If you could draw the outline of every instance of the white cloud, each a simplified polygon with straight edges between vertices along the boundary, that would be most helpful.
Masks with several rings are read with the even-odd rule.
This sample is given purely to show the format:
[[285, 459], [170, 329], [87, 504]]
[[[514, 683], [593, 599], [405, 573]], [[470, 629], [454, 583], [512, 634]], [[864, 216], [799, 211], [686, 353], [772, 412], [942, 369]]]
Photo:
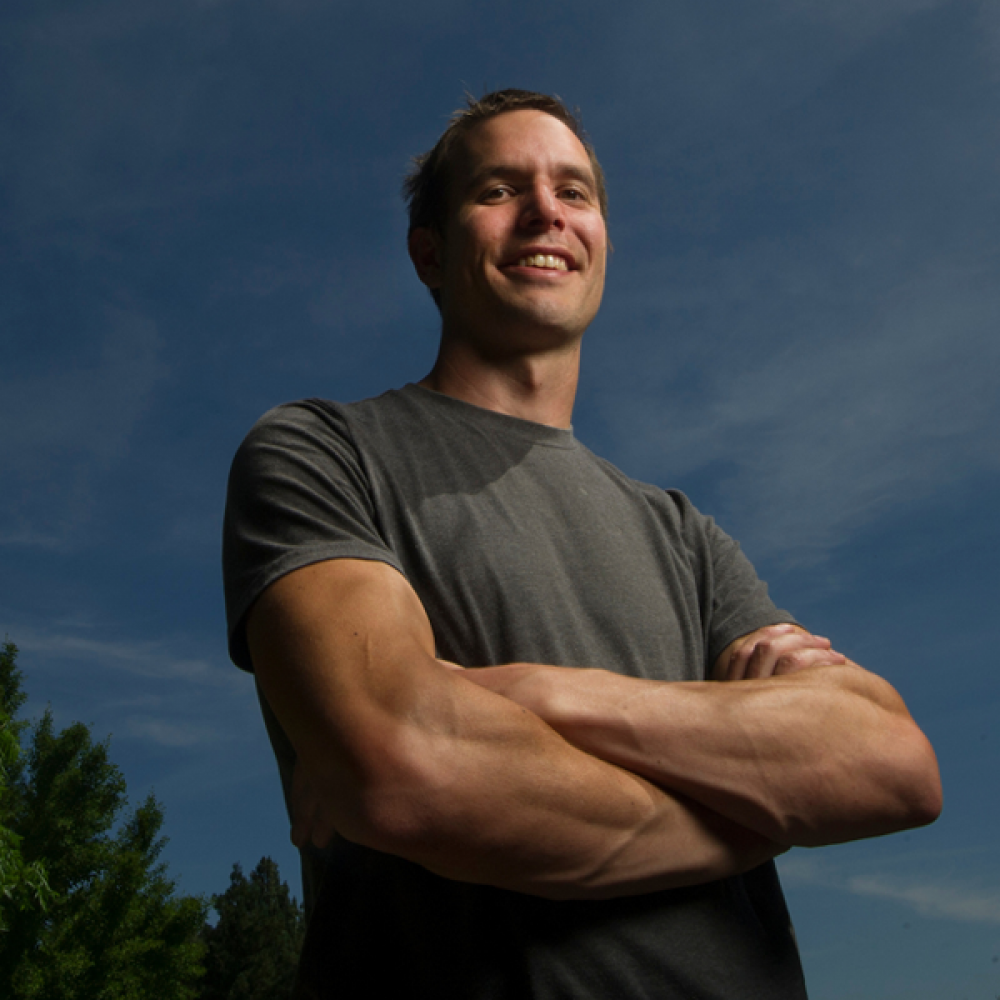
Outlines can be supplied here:
[[187, 657], [177, 654], [162, 640], [135, 641], [94, 639], [86, 636], [62, 634], [41, 634], [31, 631], [18, 631], [17, 644], [22, 651], [45, 657], [99, 664], [105, 668], [123, 672], [139, 678], [167, 680], [216, 686], [230, 683], [237, 678], [235, 669], [221, 669], [204, 659]]
[[130, 716], [126, 722], [128, 735], [170, 748], [185, 748], [208, 742], [214, 742], [220, 737], [217, 728], [198, 727], [189, 723], [179, 723], [157, 718]]
[[[990, 924], [1000, 923], [1000, 890], [981, 885], [971, 885], [966, 881], [939, 876], [929, 879], [924, 873], [930, 870], [938, 871], [954, 867], [956, 852], [935, 856], [926, 855], [898, 856], [891, 862], [861, 863], [858, 867], [893, 868], [893, 872], [849, 874], [842, 867], [799, 852], [794, 852], [778, 861], [783, 883], [788, 887], [813, 887], [892, 900], [911, 908], [924, 917]], [[976, 865], [977, 870], [982, 871], [982, 865]]]
[[26, 547], [57, 550], [62, 544], [62, 538], [56, 534], [42, 532], [30, 527], [20, 527], [18, 528], [0, 530], [0, 546]]
[[[995, 391], [1000, 367], [1000, 291], [989, 267], [976, 257], [870, 265], [851, 252], [850, 242], [830, 233], [786, 246], [758, 241], [726, 260], [701, 268], [681, 269], [616, 306], [615, 327], [641, 330], [635, 348], [622, 358], [600, 345], [602, 410], [614, 435], [616, 459], [634, 474], [669, 485], [708, 468], [724, 469], [723, 509], [713, 511], [758, 554], [795, 560], [819, 558], [875, 519], [961, 483], [979, 472], [1000, 467], [1000, 398]], [[661, 271], [670, 275], [671, 262], [660, 262]], [[668, 331], [651, 335], [642, 328]]]
[[854, 877], [848, 881], [847, 888], [854, 893], [891, 899], [910, 905], [923, 916], [982, 923], [1000, 923], [1000, 892], [985, 892], [976, 888], [938, 883], [908, 884], [895, 884], [879, 878]]
[[829, 877], [828, 870], [818, 860], [814, 854], [798, 851], [793, 851], [779, 857], [778, 861], [782, 882], [788, 885], [825, 885], [829, 883]]
[[16, 622], [9, 631], [20, 651], [19, 665], [25, 672], [25, 690], [30, 695], [29, 716], [38, 717], [44, 705], [50, 704], [59, 727], [79, 719], [94, 727], [96, 737], [110, 732], [115, 740], [128, 739], [132, 745], [129, 753], [134, 755], [141, 745], [179, 750], [209, 744], [259, 742], [263, 735], [253, 680], [229, 663], [187, 654], [183, 647], [193, 641], [176, 639], [139, 640], [95, 637], [97, 629], [84, 621], [50, 633]]

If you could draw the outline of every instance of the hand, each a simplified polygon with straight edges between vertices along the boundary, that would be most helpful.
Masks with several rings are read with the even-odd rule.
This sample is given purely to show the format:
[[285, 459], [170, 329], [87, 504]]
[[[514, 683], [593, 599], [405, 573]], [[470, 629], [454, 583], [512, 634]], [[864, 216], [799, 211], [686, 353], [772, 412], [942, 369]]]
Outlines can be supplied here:
[[829, 639], [814, 635], [793, 624], [780, 624], [759, 629], [733, 642], [720, 656], [713, 673], [716, 680], [733, 681], [764, 678], [792, 673], [814, 667], [846, 664], [847, 660], [843, 655], [833, 650]]

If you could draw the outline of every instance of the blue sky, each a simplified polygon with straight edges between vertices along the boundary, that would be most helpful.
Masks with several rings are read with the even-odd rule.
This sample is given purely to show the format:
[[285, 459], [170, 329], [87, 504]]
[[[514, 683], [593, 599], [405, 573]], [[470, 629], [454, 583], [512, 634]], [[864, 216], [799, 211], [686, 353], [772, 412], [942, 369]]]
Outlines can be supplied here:
[[170, 870], [191, 893], [224, 890], [232, 863], [271, 854], [298, 885], [276, 777], [249, 679], [226, 660], [218, 535], [229, 460], [247, 428], [272, 404], [309, 395], [354, 400], [424, 376], [434, 357], [437, 314], [406, 260], [399, 184], [410, 156], [430, 146], [464, 92], [512, 85], [555, 92], [580, 108], [608, 175], [614, 248], [604, 308], [588, 334], [575, 426], [580, 439], [636, 477], [685, 490], [744, 544], [781, 605], [896, 685], [937, 747], [945, 779], [946, 811], [935, 827], [887, 839], [788, 855], [780, 862], [814, 1000], [991, 999], [1000, 993], [1000, 868], [996, 851], [999, 688], [994, 676], [1000, 483], [1000, 7], [985, 0], [670, 0], [603, 5], [348, 2], [344, 0], [7, 0], [0, 11], [0, 358], [0, 630], [19, 645], [33, 712], [50, 703], [60, 724], [80, 719], [107, 735], [136, 801], [152, 787], [165, 805]]

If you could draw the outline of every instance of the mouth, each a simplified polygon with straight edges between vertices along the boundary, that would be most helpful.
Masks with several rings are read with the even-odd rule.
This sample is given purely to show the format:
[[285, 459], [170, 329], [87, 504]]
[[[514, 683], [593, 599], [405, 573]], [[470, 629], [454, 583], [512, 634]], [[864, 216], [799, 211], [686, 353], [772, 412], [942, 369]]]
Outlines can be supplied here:
[[516, 261], [517, 266], [547, 270], [567, 271], [570, 269], [567, 261], [564, 257], [552, 254], [535, 253], [521, 257]]

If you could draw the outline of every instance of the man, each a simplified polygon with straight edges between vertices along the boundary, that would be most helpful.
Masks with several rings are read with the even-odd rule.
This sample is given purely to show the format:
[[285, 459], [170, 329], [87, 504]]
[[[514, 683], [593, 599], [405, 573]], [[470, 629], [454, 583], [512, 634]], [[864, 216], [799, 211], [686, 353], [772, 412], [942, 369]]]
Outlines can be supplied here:
[[232, 655], [255, 673], [304, 863], [309, 926], [297, 990], [301, 997], [568, 998], [779, 998], [804, 996], [800, 965], [772, 859], [793, 845], [816, 845], [887, 833], [932, 821], [941, 805], [935, 756], [893, 689], [776, 610], [738, 547], [681, 495], [634, 482], [580, 446], [570, 428], [582, 336], [601, 303], [607, 245], [604, 185], [599, 165], [573, 117], [557, 100], [523, 91], [503, 91], [469, 104], [410, 178], [410, 258], [442, 312], [441, 348], [433, 370], [421, 383], [349, 406], [314, 400], [276, 409], [259, 421], [234, 461], [226, 520], [225, 565]]

